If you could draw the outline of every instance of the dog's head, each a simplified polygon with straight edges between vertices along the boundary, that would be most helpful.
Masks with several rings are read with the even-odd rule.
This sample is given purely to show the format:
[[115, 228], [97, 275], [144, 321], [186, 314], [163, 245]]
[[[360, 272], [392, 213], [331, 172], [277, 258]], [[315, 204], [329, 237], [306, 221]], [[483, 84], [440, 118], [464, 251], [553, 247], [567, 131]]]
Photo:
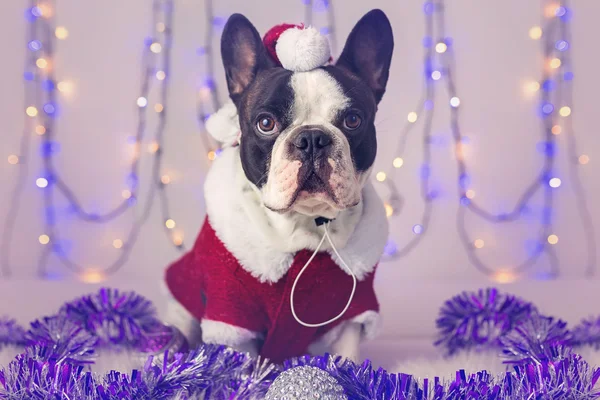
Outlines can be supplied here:
[[373, 10], [364, 16], [350, 33], [341, 56], [335, 64], [304, 72], [292, 72], [276, 65], [269, 56], [257, 31], [247, 18], [238, 14], [231, 16], [223, 32], [221, 48], [230, 96], [238, 110], [241, 131], [240, 148], [241, 161], [246, 177], [258, 190], [266, 207], [277, 212], [295, 211], [305, 215], [333, 218], [340, 211], [358, 204], [361, 199], [361, 192], [374, 162], [377, 148], [376, 131], [374, 123], [377, 106], [385, 91], [393, 49], [393, 37], [390, 22], [381, 10]]

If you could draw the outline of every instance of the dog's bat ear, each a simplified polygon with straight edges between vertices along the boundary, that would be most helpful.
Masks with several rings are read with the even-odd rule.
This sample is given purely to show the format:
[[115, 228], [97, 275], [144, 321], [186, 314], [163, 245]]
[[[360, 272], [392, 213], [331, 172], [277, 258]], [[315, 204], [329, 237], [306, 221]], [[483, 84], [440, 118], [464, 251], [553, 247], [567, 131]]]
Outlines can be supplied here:
[[394, 45], [393, 33], [389, 20], [383, 11], [377, 9], [369, 12], [360, 19], [349, 35], [342, 53], [336, 65], [347, 70], [363, 79], [373, 91], [377, 102], [381, 100], [386, 88]]
[[223, 62], [226, 74], [227, 83], [231, 99], [237, 104], [240, 96], [243, 92], [254, 79], [258, 71], [263, 68], [271, 68], [273, 64], [268, 55], [258, 32], [249, 20], [244, 16], [240, 14], [233, 14], [228, 20], [224, 28], [221, 41], [221, 50]]

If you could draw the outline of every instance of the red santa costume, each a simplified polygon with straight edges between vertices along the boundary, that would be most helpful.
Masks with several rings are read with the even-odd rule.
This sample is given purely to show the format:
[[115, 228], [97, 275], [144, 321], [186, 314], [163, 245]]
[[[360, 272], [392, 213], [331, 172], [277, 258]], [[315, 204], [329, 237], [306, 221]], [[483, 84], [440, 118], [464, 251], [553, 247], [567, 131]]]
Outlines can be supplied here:
[[[331, 235], [338, 248], [339, 254], [357, 278], [356, 292], [348, 309], [340, 319], [323, 327], [309, 328], [298, 323], [291, 313], [290, 291], [300, 271], [315, 249], [299, 247], [287, 252], [277, 247], [273, 237], [274, 231], [265, 215], [268, 211], [260, 204], [241, 167], [239, 148], [235, 146], [236, 130], [231, 124], [236, 122], [235, 107], [230, 103], [219, 112], [207, 126], [212, 134], [216, 131], [226, 147], [211, 167], [205, 185], [207, 217], [193, 248], [166, 270], [166, 283], [174, 299], [201, 324], [203, 342], [225, 344], [234, 347], [254, 339], [259, 345], [259, 354], [276, 362], [325, 348], [336, 340], [344, 325], [352, 321], [362, 324], [364, 338], [372, 338], [377, 331], [379, 307], [373, 285], [375, 270], [387, 239], [387, 219], [381, 202], [370, 182], [364, 186], [362, 203], [347, 212], [354, 229], [345, 236], [332, 229]], [[297, 316], [307, 323], [317, 323], [331, 319], [340, 313], [346, 304], [352, 288], [352, 279], [333, 250], [319, 252], [298, 281], [294, 294], [294, 304]], [[299, 238], [292, 238], [291, 242], [301, 246], [307, 242]], [[330, 57], [322, 55], [318, 62], [322, 64]], [[224, 121], [230, 121], [229, 127], [224, 126]]]

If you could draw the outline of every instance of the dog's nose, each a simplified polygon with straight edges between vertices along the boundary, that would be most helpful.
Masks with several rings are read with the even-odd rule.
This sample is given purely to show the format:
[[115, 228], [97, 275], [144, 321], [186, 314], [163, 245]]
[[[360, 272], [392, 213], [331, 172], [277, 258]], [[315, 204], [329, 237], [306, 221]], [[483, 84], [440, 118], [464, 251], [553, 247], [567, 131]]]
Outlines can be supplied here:
[[293, 142], [295, 147], [306, 154], [317, 153], [324, 149], [332, 144], [332, 138], [324, 132], [320, 130], [312, 129], [314, 130], [307, 130], [302, 132], [295, 138]]

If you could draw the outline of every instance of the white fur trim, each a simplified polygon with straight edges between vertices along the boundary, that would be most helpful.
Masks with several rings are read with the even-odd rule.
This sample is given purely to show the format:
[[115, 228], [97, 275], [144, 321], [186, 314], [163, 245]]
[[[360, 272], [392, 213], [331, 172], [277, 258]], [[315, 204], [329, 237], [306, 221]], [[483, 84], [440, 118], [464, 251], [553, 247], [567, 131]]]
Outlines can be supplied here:
[[381, 318], [378, 312], [372, 311], [367, 311], [351, 319], [343, 322], [339, 324], [329, 331], [315, 342], [309, 346], [309, 352], [314, 355], [319, 355], [331, 351], [331, 348], [335, 342], [339, 339], [342, 332], [349, 323], [357, 323], [362, 325], [362, 331], [361, 340], [365, 341], [374, 339], [379, 334], [381, 327]]
[[164, 322], [179, 329], [186, 338], [190, 347], [194, 347], [202, 342], [202, 333], [200, 327], [200, 322], [179, 303], [176, 299], [169, 295], [167, 302], [167, 306], [166, 317], [164, 318]]
[[279, 60], [284, 68], [295, 72], [306, 72], [325, 65], [329, 60], [331, 55], [329, 43], [326, 37], [320, 34], [317, 29], [310, 27], [303, 29], [295, 27], [285, 30], [279, 37], [276, 44], [276, 52]]
[[[230, 252], [236, 257], [242, 267], [262, 282], [277, 282], [289, 269], [293, 261], [294, 253], [303, 249], [315, 249], [322, 236], [322, 229], [315, 226], [314, 218], [293, 214], [282, 215], [270, 211], [262, 205], [260, 196], [255, 187], [250, 184], [242, 170], [238, 147], [225, 149], [219, 158], [215, 160], [207, 176], [205, 184], [205, 194], [207, 214], [213, 228], [219, 238]], [[372, 270], [382, 255], [387, 239], [388, 225], [383, 206], [371, 184], [367, 183], [363, 190], [363, 200], [358, 206], [340, 213], [330, 226], [330, 236], [344, 259], [360, 281]]]
[[247, 330], [246, 329], [215, 320], [203, 319], [201, 323], [203, 342], [207, 343], [220, 344], [232, 347], [237, 347], [260, 337], [258, 333]]
[[220, 109], [208, 118], [205, 125], [207, 130], [213, 138], [224, 145], [224, 147], [234, 145], [237, 141], [240, 132], [239, 119], [236, 106], [231, 100], [228, 100]]

